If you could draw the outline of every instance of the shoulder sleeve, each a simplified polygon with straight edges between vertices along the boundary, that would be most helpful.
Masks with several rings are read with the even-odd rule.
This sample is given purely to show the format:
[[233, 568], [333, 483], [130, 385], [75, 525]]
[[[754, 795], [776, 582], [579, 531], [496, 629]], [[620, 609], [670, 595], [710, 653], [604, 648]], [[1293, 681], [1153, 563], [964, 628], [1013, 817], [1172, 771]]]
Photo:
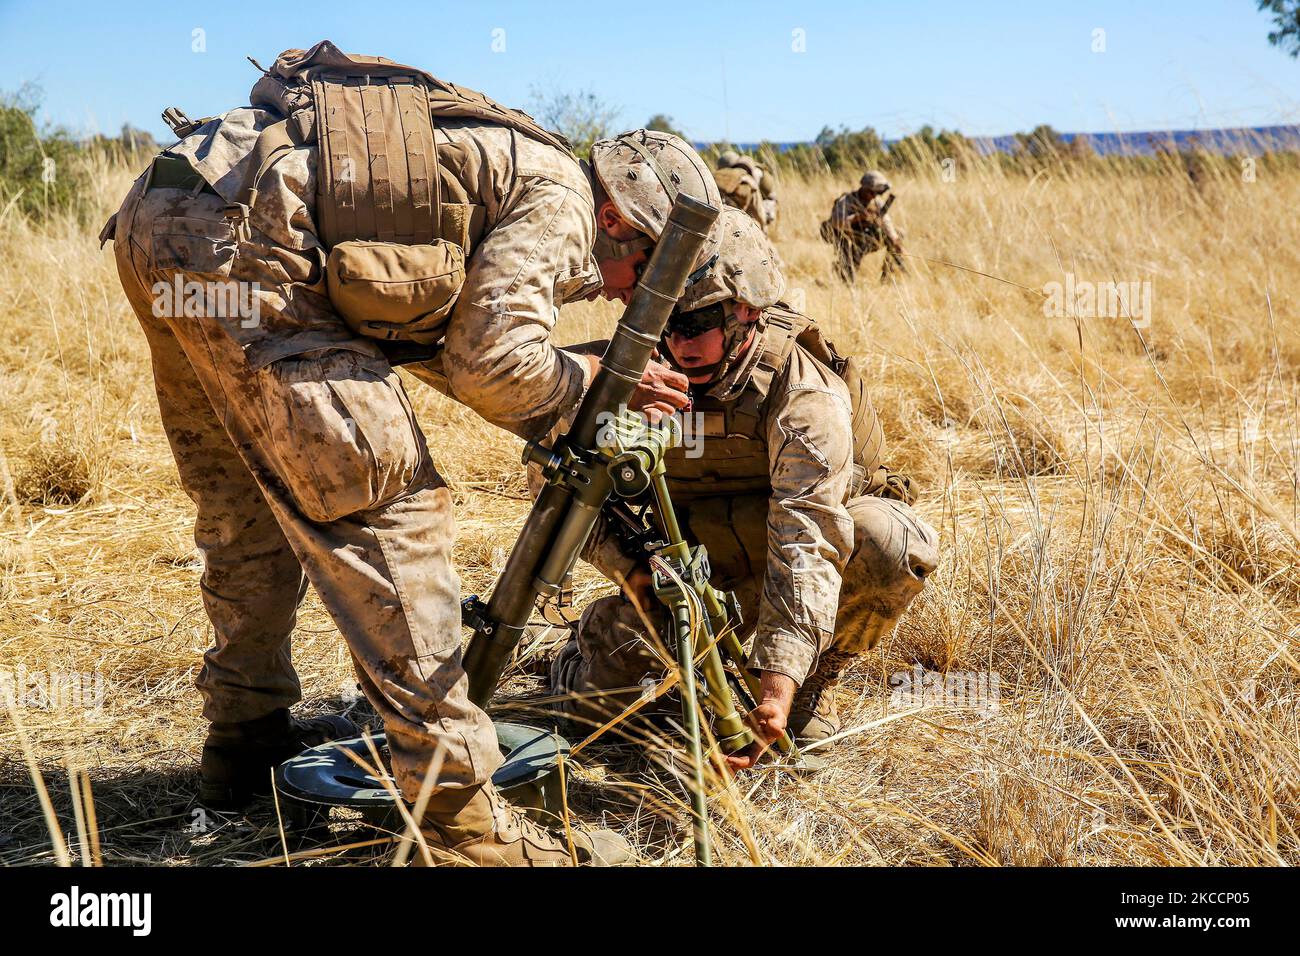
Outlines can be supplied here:
[[758, 669], [778, 671], [801, 683], [832, 639], [843, 570], [852, 549], [852, 521], [844, 505], [851, 474], [851, 412], [848, 391], [840, 379], [802, 350], [796, 347], [786, 374], [776, 382], [765, 416], [772, 490], [767, 519], [767, 558], [751, 665]]
[[553, 346], [549, 339], [557, 317], [558, 305], [576, 289], [588, 287], [593, 279], [590, 252], [594, 236], [594, 215], [589, 197], [563, 184], [539, 177], [528, 180], [520, 194], [470, 256], [466, 280], [448, 326], [442, 359], [452, 394], [490, 421], [528, 438], [544, 433], [566, 412], [578, 404], [587, 384], [587, 364]]

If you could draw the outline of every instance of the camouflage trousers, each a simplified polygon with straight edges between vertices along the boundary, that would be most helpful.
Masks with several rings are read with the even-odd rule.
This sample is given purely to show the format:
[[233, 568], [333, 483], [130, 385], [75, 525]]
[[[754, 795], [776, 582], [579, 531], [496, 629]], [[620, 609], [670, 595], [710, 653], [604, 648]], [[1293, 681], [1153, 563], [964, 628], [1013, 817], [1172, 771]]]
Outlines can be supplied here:
[[[879, 231], [858, 229], [835, 232], [832, 240], [836, 253], [836, 274], [843, 282], [852, 283], [859, 265], [865, 256], [882, 248], [886, 245]], [[892, 258], [891, 254], [887, 249], [885, 261], [882, 266], [882, 278], [888, 275]]]
[[[922, 588], [939, 561], [937, 532], [901, 501], [871, 496], [852, 498], [846, 506], [854, 523], [854, 549], [844, 569], [834, 633], [818, 651], [819, 656], [831, 650], [857, 655], [868, 652], [890, 633]], [[660, 635], [667, 634], [668, 617], [662, 607], [651, 608], [645, 616], [624, 594], [601, 597], [584, 610], [572, 639], [556, 657], [550, 676], [552, 694], [568, 695], [556, 705], [569, 716], [588, 722], [604, 721], [623, 710], [664, 674], [663, 660], [675, 657]], [[752, 496], [733, 499], [709, 499], [692, 503], [686, 516], [691, 535], [708, 549], [715, 587], [736, 591], [744, 621], [753, 622], [762, 588], [767, 556], [765, 497]]]
[[[184, 488], [197, 507], [194, 539], [204, 561], [200, 592], [216, 635], [196, 681], [208, 721], [249, 721], [300, 700], [301, 688], [291, 660], [290, 638], [308, 582], [315, 588], [347, 643], [359, 682], [385, 723], [396, 781], [406, 797], [414, 800], [435, 751], [443, 750], [439, 786], [462, 787], [488, 781], [501, 759], [489, 718], [468, 700], [460, 649], [459, 581], [450, 560], [454, 528], [451, 494], [436, 470], [399, 378], [374, 345], [354, 337], [331, 310], [322, 285], [319, 250], [296, 251], [276, 244], [255, 228], [242, 237], [222, 215], [223, 200], [209, 192], [147, 187], [143, 176], [128, 195], [114, 222], [120, 280], [148, 340], [160, 413]], [[175, 296], [173, 290], [200, 290], [238, 282], [246, 307], [233, 316], [211, 296]]]

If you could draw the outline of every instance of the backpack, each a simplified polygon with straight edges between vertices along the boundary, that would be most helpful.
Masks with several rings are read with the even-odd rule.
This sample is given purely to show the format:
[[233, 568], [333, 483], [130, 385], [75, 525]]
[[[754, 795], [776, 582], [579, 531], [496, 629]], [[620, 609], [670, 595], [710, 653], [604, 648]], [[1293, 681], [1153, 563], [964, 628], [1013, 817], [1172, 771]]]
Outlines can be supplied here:
[[748, 170], [738, 166], [733, 166], [714, 171], [714, 177], [724, 201], [729, 205], [740, 209], [748, 214], [762, 225], [766, 225], [762, 208], [760, 187]]
[[306, 51], [283, 52], [252, 88], [251, 105], [273, 110], [286, 118], [261, 130], [248, 169], [228, 216], [242, 229], [256, 200], [259, 180], [285, 152], [311, 143], [317, 147], [317, 235], [327, 252], [326, 279], [332, 303], [350, 328], [360, 334], [381, 339], [436, 343], [463, 284], [466, 260], [483, 229], [474, 204], [443, 197], [433, 125], [439, 119], [474, 119], [501, 125], [572, 155], [567, 139], [538, 125], [529, 115], [500, 105], [482, 93], [443, 81], [421, 70], [382, 58], [348, 55], [326, 39]]

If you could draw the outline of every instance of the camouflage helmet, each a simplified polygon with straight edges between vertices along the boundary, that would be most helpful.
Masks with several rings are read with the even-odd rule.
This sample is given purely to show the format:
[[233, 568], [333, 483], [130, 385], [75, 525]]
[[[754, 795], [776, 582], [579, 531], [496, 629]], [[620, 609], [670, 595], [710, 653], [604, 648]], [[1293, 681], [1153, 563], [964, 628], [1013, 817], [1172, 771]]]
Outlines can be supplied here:
[[[591, 148], [591, 165], [600, 185], [622, 218], [653, 239], [658, 240], [678, 192], [682, 191], [715, 207], [722, 207], [721, 195], [711, 171], [691, 146], [679, 137], [665, 132], [638, 129], [596, 142]], [[717, 248], [717, 228], [716, 224], [697, 261], [702, 263], [713, 256]]]
[[860, 186], [869, 189], [874, 192], [881, 193], [889, 191], [891, 187], [883, 173], [877, 170], [871, 170], [864, 174], [860, 181]]
[[732, 165], [733, 167], [740, 168], [746, 171], [757, 181], [762, 175], [757, 164], [753, 158], [747, 155], [742, 155], [737, 157], [736, 161]]
[[718, 157], [717, 164], [718, 169], [728, 168], [736, 164], [740, 157], [739, 153], [731, 149], [723, 151]]
[[779, 301], [785, 289], [785, 280], [777, 264], [774, 252], [761, 226], [745, 212], [735, 207], [725, 206], [719, 218], [721, 239], [717, 260], [702, 277], [686, 289], [677, 306], [679, 312], [692, 312], [726, 300], [736, 300], [761, 310], [771, 307]]

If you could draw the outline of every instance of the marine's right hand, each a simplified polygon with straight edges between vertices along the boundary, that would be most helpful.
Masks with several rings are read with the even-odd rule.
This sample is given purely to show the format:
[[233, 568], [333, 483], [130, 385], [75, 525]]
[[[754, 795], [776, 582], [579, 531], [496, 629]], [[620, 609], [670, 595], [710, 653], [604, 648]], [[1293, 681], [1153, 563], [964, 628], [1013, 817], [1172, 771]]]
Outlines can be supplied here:
[[686, 407], [690, 401], [688, 393], [690, 383], [687, 376], [651, 359], [630, 401], [630, 406], [633, 410], [642, 411], [653, 425], [663, 417], [670, 416], [678, 410]]

